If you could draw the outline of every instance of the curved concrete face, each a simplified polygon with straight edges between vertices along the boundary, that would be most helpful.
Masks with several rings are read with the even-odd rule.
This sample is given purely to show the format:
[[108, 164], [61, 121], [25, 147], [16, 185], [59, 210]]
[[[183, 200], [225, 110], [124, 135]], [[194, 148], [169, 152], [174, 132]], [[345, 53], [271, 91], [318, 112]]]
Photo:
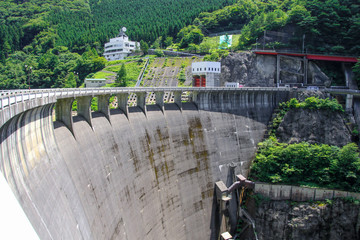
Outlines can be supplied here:
[[226, 181], [229, 163], [237, 164], [235, 171], [246, 175], [250, 162], [254, 155], [257, 143], [262, 140], [266, 127], [274, 108], [280, 99], [275, 95], [267, 94], [225, 95], [217, 96], [209, 94], [198, 97], [198, 108], [192, 103], [182, 103], [182, 110], [175, 104], [166, 104], [163, 111], [156, 105], [148, 105], [145, 112], [138, 107], [130, 107], [128, 117], [120, 110], [111, 110], [109, 119], [102, 113], [97, 112], [92, 114], [92, 127], [82, 116], [73, 117], [73, 133], [61, 122], [51, 122], [52, 104], [32, 109], [16, 116], [1, 128], [1, 170], [9, 183], [41, 239], [209, 239], [211, 234], [210, 228], [214, 183], [220, 180]]

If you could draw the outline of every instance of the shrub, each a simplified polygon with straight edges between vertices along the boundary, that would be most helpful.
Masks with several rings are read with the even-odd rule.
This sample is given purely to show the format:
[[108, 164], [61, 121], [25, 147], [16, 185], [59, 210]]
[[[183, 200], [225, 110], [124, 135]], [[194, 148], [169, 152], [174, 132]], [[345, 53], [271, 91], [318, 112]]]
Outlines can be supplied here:
[[350, 191], [355, 191], [360, 192], [360, 161], [357, 144], [350, 143], [341, 148], [324, 144], [311, 144], [304, 142], [293, 144], [280, 143], [273, 137], [271, 137], [258, 145], [258, 152], [251, 168], [251, 173], [250, 177], [255, 180], [265, 182], [291, 184], [296, 185], [309, 185], [340, 189]]
[[331, 100], [327, 98], [325, 99], [321, 99], [314, 97], [310, 97], [301, 102], [300, 103], [297, 99], [293, 98], [286, 102], [280, 103], [279, 106], [279, 112], [274, 118], [272, 122], [272, 126], [271, 127], [272, 129], [270, 135], [274, 135], [276, 131], [283, 119], [285, 115], [288, 111], [290, 109], [302, 108], [315, 110], [324, 109], [332, 111], [344, 112], [344, 110], [342, 106], [338, 103], [336, 99]]
[[156, 49], [154, 52], [157, 57], [164, 57], [165, 56], [163, 51], [159, 49]]

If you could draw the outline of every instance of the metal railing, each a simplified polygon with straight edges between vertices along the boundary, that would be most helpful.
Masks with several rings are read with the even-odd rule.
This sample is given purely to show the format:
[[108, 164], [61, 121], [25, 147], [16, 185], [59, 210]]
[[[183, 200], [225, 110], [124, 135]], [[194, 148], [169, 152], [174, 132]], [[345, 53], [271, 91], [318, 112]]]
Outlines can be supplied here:
[[[41, 98], [48, 98], [55, 97], [56, 99], [69, 98], [74, 98], [82, 96], [94, 96], [110, 94], [111, 95], [125, 93], [150, 92], [176, 92], [180, 91], [185, 92], [221, 92], [226, 91], [249, 92], [263, 91], [272, 92], [280, 92], [293, 91], [296, 89], [283, 87], [249, 87], [237, 88], [215, 87], [142, 87], [124, 88], [118, 87], [120, 88], [74, 88], [52, 89], [23, 90], [12, 90], [0, 91], [0, 109], [2, 109], [16, 103]], [[338, 89], [327, 88], [322, 91], [334, 94], [360, 96], [360, 90]], [[302, 91], [307, 90], [299, 88], [295, 91]]]
[[289, 91], [288, 88], [275, 88], [260, 87], [238, 88], [212, 87], [214, 88], [206, 87], [208, 88], [200, 87], [143, 87], [139, 88], [136, 87], [132, 88], [79, 88], [49, 89], [27, 90], [16, 90], [0, 91], [0, 110], [10, 105], [22, 102], [39, 98], [49, 97], [55, 97], [56, 99], [69, 98], [75, 98], [81, 96], [94, 96], [110, 94], [130, 93], [145, 92], [174, 92], [179, 91], [186, 92], [190, 91], [203, 92], [228, 91], [252, 91], [250, 92], [259, 91]]

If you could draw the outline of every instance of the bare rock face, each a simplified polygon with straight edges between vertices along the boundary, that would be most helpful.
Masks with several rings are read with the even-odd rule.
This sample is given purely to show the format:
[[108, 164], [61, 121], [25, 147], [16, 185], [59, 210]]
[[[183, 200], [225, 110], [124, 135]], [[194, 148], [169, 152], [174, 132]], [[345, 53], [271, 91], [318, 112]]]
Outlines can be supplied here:
[[312, 62], [309, 62], [308, 81], [310, 84], [319, 85], [324, 85], [328, 88], [331, 84], [331, 80], [323, 73], [319, 67], [319, 66]]
[[274, 80], [276, 75], [276, 57], [272, 56], [258, 55], [248, 52], [243, 52], [239, 53], [230, 53], [226, 58], [222, 59], [221, 64], [222, 66], [220, 79], [222, 85], [225, 82], [238, 82], [241, 84], [249, 87], [254, 86], [258, 86], [271, 87], [275, 86]]
[[[272, 87], [276, 86], [276, 72], [277, 60], [276, 56], [268, 55], [256, 55], [255, 53], [247, 52], [242, 52], [238, 53], [230, 53], [228, 56], [221, 60], [221, 74], [220, 78], [222, 86], [223, 86], [225, 82], [237, 82], [248, 87]], [[280, 76], [281, 82], [285, 84], [292, 83], [301, 84], [304, 80], [300, 74], [302, 74], [304, 70], [303, 58], [280, 58], [280, 63], [281, 67]], [[309, 62], [308, 77], [308, 83], [312, 84], [329, 86], [331, 82], [329, 79], [314, 62]]]
[[308, 142], [311, 144], [326, 144], [330, 145], [343, 146], [351, 142], [351, 134], [344, 121], [344, 117], [341, 113], [324, 110], [296, 109], [290, 109], [286, 114], [282, 122], [277, 130], [276, 135], [280, 142], [291, 143], [298, 143], [304, 141]]
[[340, 199], [336, 199], [329, 203], [299, 203], [284, 201], [262, 201], [257, 209], [255, 219], [256, 225], [256, 229], [259, 240], [277, 240], [281, 239], [304, 240], [332, 240], [355, 239], [360, 239], [359, 225], [360, 223], [359, 206], [353, 203], [346, 202]]

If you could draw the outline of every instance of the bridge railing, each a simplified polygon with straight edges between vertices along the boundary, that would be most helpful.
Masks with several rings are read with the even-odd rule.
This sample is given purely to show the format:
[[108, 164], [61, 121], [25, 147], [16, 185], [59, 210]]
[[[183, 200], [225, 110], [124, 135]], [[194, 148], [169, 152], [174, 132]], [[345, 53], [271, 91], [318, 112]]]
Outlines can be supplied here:
[[[273, 92], [286, 91], [292, 91], [295, 89], [287, 88], [265, 87], [249, 87], [237, 88], [215, 87], [209, 87], [205, 88], [201, 87], [143, 87], [135, 88], [68, 88], [62, 89], [58, 88], [54, 89], [18, 90], [12, 90], [0, 91], [0, 109], [4, 108], [17, 103], [45, 97], [55, 97], [56, 99], [69, 98], [75, 98], [81, 96], [94, 96], [110, 94], [132, 93], [149, 92], [176, 92], [180, 91], [185, 92], [205, 92], [228, 91], [247, 91], [251, 92], [256, 91], [269, 91]], [[358, 97], [360, 96], [360, 90], [340, 89], [332, 89], [328, 88], [323, 91], [334, 94], [351, 95]], [[304, 89], [297, 89], [297, 91], [306, 90]]]
[[[128, 107], [133, 105], [129, 104], [129, 96], [136, 94], [136, 105], [147, 115], [146, 99], [152, 95], [156, 95], [152, 102], [158, 105], [163, 112], [165, 105], [169, 100], [164, 99], [165, 93], [170, 93], [173, 98], [170, 102], [174, 102], [182, 111], [182, 94], [191, 95], [186, 101], [193, 101], [201, 110], [208, 110], [213, 107], [222, 109], [225, 105], [214, 103], [212, 106], [212, 96], [219, 94], [218, 100], [221, 101], [223, 94], [250, 94], [254, 96], [258, 94], [266, 94], [262, 96], [268, 96], [279, 93], [293, 92], [296, 96], [298, 91], [302, 91], [306, 90], [305, 88], [273, 87], [250, 87], [236, 88], [214, 87], [144, 87], [138, 88], [85, 88], [63, 89], [14, 90], [0, 92], [0, 127], [15, 116], [30, 109], [56, 103], [55, 111], [57, 120], [64, 122], [67, 127], [72, 131], [72, 117], [71, 106], [76, 98], [78, 101], [78, 114], [82, 115], [91, 125], [91, 111], [89, 111], [92, 97], [98, 97], [98, 111], [103, 113], [110, 120], [109, 100], [111, 95], [117, 96], [117, 106], [128, 118]], [[360, 97], [360, 90], [336, 89], [325, 89], [324, 91], [329, 93], [346, 95], [346, 109], [351, 110], [354, 96]], [[252, 97], [242, 99], [248, 101], [254, 103], [255, 98], [267, 104], [269, 102], [267, 97], [256, 98]], [[277, 101], [280, 101], [281, 96]]]
[[235, 88], [215, 87], [211, 88], [195, 87], [143, 87], [139, 88], [70, 88], [58, 89], [60, 88], [52, 89], [16, 90], [0, 91], [0, 110], [10, 105], [39, 98], [49, 97], [55, 97], [56, 99], [69, 98], [75, 98], [79, 96], [94, 96], [110, 94], [128, 93], [151, 92], [174, 92], [179, 91], [186, 92], [190, 91], [191, 92], [203, 92], [226, 91], [290, 91], [286, 88], [264, 87], [255, 87]]
[[56, 92], [47, 90], [43, 89], [45, 90], [21, 90], [1, 92], [0, 95], [0, 109], [2, 109], [9, 106], [10, 105], [35, 99], [39, 98], [52, 97], [56, 96]]

